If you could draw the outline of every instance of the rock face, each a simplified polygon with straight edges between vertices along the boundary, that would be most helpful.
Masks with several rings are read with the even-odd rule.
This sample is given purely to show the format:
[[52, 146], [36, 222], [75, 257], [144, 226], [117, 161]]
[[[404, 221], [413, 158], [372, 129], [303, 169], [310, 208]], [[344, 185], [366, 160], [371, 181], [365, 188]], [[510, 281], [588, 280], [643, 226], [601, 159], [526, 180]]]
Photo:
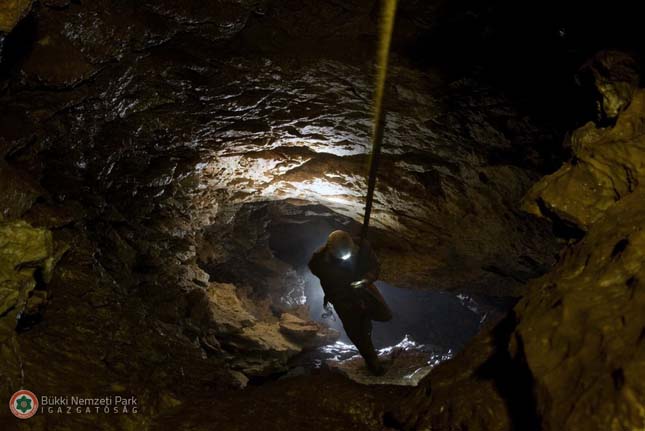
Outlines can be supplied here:
[[192, 323], [207, 333], [199, 339], [202, 346], [208, 351], [225, 355], [230, 367], [249, 376], [260, 376], [286, 371], [288, 360], [307, 349], [312, 349], [335, 341], [340, 334], [313, 322], [307, 321], [289, 313], [284, 313], [277, 319], [260, 320], [251, 314], [239, 298], [235, 286], [231, 284], [212, 283], [204, 290], [193, 290], [189, 298], [190, 318]]
[[512, 355], [524, 354], [534, 379], [538, 413], [546, 425], [543, 429], [592, 430], [637, 429], [645, 425], [645, 316], [642, 312], [645, 301], [645, 190], [640, 189], [617, 204], [595, 223], [581, 243], [565, 254], [557, 268], [538, 282], [533, 283], [531, 294], [519, 304], [516, 310], [519, 323], [510, 346]]
[[592, 80], [599, 96], [597, 101], [598, 119], [612, 120], [628, 107], [635, 92], [638, 88], [640, 79], [637, 62], [633, 57], [626, 53], [618, 51], [601, 51], [582, 67], [577, 80], [584, 80], [585, 76]]
[[8, 0], [4, 1], [0, 10], [0, 33], [9, 33], [24, 16], [29, 12], [33, 2], [32, 0]]
[[0, 222], [0, 314], [4, 317], [3, 322], [12, 330], [10, 323], [15, 323], [18, 317], [24, 312], [32, 292], [36, 286], [35, 273], [39, 271], [39, 276], [45, 282], [50, 280], [55, 262], [53, 241], [51, 233], [45, 229], [32, 227], [23, 221], [15, 221], [13, 222]]
[[31, 0], [5, 0], [0, 7], [0, 64], [2, 64], [4, 43], [7, 34], [11, 32], [21, 19], [27, 15], [31, 9], [33, 1]]
[[[333, 371], [341, 373], [356, 382], [365, 385], [381, 385], [416, 386], [430, 373], [434, 366], [451, 358], [451, 352], [441, 353], [433, 352], [431, 348], [417, 343], [406, 337], [395, 345], [377, 351], [379, 359], [386, 369], [385, 373], [380, 376], [374, 376], [368, 370], [363, 359], [357, 353], [356, 347], [350, 346], [354, 355], [346, 359], [336, 358], [328, 359], [325, 364]], [[328, 346], [332, 350], [335, 346]]]
[[323, 326], [315, 322], [310, 321], [306, 321], [289, 313], [283, 313], [279, 324], [281, 333], [285, 334], [287, 338], [293, 340], [307, 348], [317, 347], [330, 344], [337, 340], [339, 334], [334, 330]]
[[[608, 127], [600, 127], [591, 122], [574, 131], [569, 138], [573, 156], [572, 160], [555, 173], [544, 178], [532, 187], [524, 201], [524, 208], [535, 214], [554, 218], [585, 231], [602, 216], [607, 209], [636, 189], [645, 177], [645, 89], [632, 90], [633, 83], [617, 78], [612, 82], [608, 77], [599, 77], [597, 85], [601, 94], [611, 94], [603, 98], [613, 97], [617, 99], [607, 103], [614, 107], [606, 115], [616, 117], [620, 111], [625, 110], [616, 120], [615, 125]], [[611, 86], [626, 89], [623, 91], [606, 90]], [[628, 66], [618, 64], [619, 71]]]
[[2, 197], [2, 202], [0, 202], [0, 221], [14, 219], [22, 217], [34, 204], [36, 200], [42, 193], [41, 189], [37, 183], [28, 176], [12, 168], [4, 162], [0, 162], [0, 194]]
[[645, 291], [642, 281], [645, 276], [645, 191], [639, 190], [619, 202], [594, 224], [581, 242], [565, 252], [555, 269], [546, 276], [530, 283], [528, 295], [518, 304], [513, 315], [488, 334], [482, 336], [453, 360], [439, 366], [423, 384], [424, 389], [416, 394], [415, 404], [403, 403], [407, 417], [402, 421], [419, 429], [443, 429], [508, 430], [512, 429], [571, 430], [577, 431], [639, 429], [645, 426], [645, 364], [645, 319], [642, 310], [645, 305]]
[[424, 387], [402, 405], [399, 420], [407, 429], [478, 430], [572, 430], [576, 431], [642, 429], [645, 425], [645, 317], [642, 311], [645, 301], [645, 189], [638, 186], [643, 165], [642, 148], [643, 92], [639, 90], [626, 110], [622, 112], [613, 128], [600, 130], [589, 124], [572, 135], [582, 139], [575, 153], [579, 160], [538, 183], [528, 196], [533, 199], [538, 191], [550, 214], [566, 219], [587, 231], [582, 240], [564, 251], [556, 267], [547, 275], [528, 284], [528, 292], [511, 314], [493, 329], [480, 336], [453, 360], [439, 366], [422, 385]]

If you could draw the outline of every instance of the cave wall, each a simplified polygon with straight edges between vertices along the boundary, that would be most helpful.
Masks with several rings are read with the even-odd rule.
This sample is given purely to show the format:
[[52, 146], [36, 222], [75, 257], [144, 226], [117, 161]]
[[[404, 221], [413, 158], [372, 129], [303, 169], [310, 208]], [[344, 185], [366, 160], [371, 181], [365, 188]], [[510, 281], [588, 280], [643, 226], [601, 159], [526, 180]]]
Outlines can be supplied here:
[[[641, 100], [643, 89], [638, 89], [612, 127], [589, 123], [576, 130], [571, 136], [580, 138], [581, 145], [574, 147], [574, 153], [581, 161], [567, 163], [556, 173], [539, 181], [527, 196], [527, 202], [534, 204], [537, 198], [554, 211], [540, 213], [555, 218], [570, 214], [568, 221], [586, 232], [582, 239], [566, 248], [553, 270], [543, 277], [529, 282], [526, 296], [518, 303], [513, 312], [492, 329], [479, 336], [455, 359], [439, 366], [425, 382], [424, 387], [402, 404], [400, 422], [406, 429], [543, 430], [606, 430], [641, 429], [645, 424], [644, 351], [643, 287], [644, 267], [645, 190], [639, 185], [643, 167], [640, 158], [641, 135], [638, 131], [645, 113]], [[634, 178], [632, 187], [610, 194], [599, 192], [610, 180], [616, 186], [626, 177]], [[579, 199], [586, 199], [587, 206], [578, 205]], [[588, 180], [588, 175], [608, 181]]]

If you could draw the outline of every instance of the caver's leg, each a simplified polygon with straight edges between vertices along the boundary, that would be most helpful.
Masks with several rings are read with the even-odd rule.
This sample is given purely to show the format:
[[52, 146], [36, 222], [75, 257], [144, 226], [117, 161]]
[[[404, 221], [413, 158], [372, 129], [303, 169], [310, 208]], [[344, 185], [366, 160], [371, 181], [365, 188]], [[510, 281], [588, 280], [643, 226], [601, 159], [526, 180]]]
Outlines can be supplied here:
[[392, 313], [377, 287], [373, 284], [371, 284], [367, 286], [366, 285], [364, 294], [365, 300], [366, 311], [371, 320], [383, 322], [388, 321], [392, 319]]
[[380, 363], [372, 342], [371, 337], [372, 328], [371, 319], [358, 307], [352, 307], [343, 306], [335, 308], [342, 322], [347, 335], [357, 348], [359, 352], [365, 360], [368, 369], [375, 375], [383, 375], [384, 369]]

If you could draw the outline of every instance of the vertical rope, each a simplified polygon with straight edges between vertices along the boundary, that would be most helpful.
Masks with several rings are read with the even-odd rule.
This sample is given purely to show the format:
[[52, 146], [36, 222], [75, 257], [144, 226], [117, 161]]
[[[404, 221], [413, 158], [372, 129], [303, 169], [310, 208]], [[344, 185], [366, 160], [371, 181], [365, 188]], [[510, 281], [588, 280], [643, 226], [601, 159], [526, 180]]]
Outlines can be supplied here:
[[397, 4], [397, 0], [383, 0], [383, 5], [379, 35], [379, 43], [377, 57], [377, 69], [376, 84], [374, 96], [373, 126], [372, 137], [372, 148], [369, 163], [368, 186], [363, 224], [361, 234], [361, 246], [367, 236], [373, 203], [374, 192], [376, 184], [378, 167], [380, 159], [385, 123], [385, 111], [383, 107], [383, 103], [389, 58], [390, 48], [395, 18]]

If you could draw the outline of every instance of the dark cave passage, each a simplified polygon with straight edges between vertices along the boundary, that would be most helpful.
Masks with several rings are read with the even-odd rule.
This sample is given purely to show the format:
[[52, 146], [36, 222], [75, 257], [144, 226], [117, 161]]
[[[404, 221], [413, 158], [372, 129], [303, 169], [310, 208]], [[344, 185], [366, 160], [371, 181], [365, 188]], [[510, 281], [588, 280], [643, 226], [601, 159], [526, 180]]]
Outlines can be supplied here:
[[[242, 243], [248, 260], [241, 262], [226, 260], [220, 264], [202, 264], [212, 281], [234, 284], [239, 287], [249, 285], [244, 302], [266, 303], [265, 308], [255, 308], [254, 314], [268, 316], [269, 320], [293, 315], [337, 332], [337, 336], [325, 336], [325, 340], [305, 347], [302, 353], [291, 358], [286, 368], [278, 372], [270, 372], [271, 378], [256, 376], [250, 381], [254, 384], [271, 382], [274, 378], [311, 373], [322, 366], [334, 368], [353, 358], [348, 364], [361, 368], [358, 353], [349, 339], [337, 314], [323, 317], [323, 293], [318, 280], [306, 266], [313, 253], [325, 243], [329, 233], [337, 228], [355, 232], [360, 225], [351, 219], [338, 213], [323, 205], [304, 202], [282, 202], [278, 201], [244, 205], [235, 213], [231, 238]], [[423, 284], [401, 288], [380, 280], [376, 284], [393, 312], [393, 320], [383, 323], [373, 322], [372, 340], [385, 361], [393, 361], [393, 357], [404, 351], [407, 358], [392, 365], [389, 383], [407, 384], [408, 377], [423, 368], [425, 376], [430, 369], [458, 352], [486, 325], [490, 325], [499, 319], [513, 306], [517, 299], [511, 296], [499, 297], [456, 291], [439, 291]], [[208, 245], [198, 245], [198, 249], [210, 250], [214, 241], [229, 241], [229, 234], [223, 234], [215, 224], [204, 238]], [[396, 241], [397, 232], [377, 231], [374, 237], [379, 243], [390, 244]], [[235, 226], [248, 230], [248, 220], [252, 220], [264, 227], [266, 234], [239, 232]], [[240, 253], [238, 245], [231, 252], [234, 256]], [[274, 280], [269, 290], [266, 280]], [[204, 261], [210, 252], [202, 252]]]
[[[376, 349], [387, 349], [404, 342], [416, 343], [428, 353], [428, 360], [440, 355], [446, 358], [459, 351], [475, 336], [484, 324], [501, 318], [517, 302], [515, 297], [500, 298], [472, 295], [455, 292], [443, 292], [425, 289], [421, 285], [414, 288], [399, 288], [380, 280], [376, 285], [393, 312], [393, 319], [389, 322], [373, 322], [372, 338]], [[286, 296], [292, 295], [296, 298], [284, 302], [301, 302], [308, 308], [308, 318], [340, 332], [340, 344], [351, 344], [338, 315], [323, 316], [323, 292], [318, 279], [307, 269], [307, 262], [316, 250], [325, 244], [328, 234], [337, 228], [357, 229], [359, 225], [352, 221], [338, 216], [334, 218], [314, 217], [309, 218], [305, 217], [280, 218], [269, 225], [269, 244], [276, 257], [292, 266], [302, 278], [304, 286], [285, 292]], [[306, 356], [308, 360], [327, 359], [346, 347], [339, 345], [337, 349], [322, 346], [318, 351], [319, 357], [310, 353]], [[334, 214], [330, 209], [320, 208], [325, 213]]]

